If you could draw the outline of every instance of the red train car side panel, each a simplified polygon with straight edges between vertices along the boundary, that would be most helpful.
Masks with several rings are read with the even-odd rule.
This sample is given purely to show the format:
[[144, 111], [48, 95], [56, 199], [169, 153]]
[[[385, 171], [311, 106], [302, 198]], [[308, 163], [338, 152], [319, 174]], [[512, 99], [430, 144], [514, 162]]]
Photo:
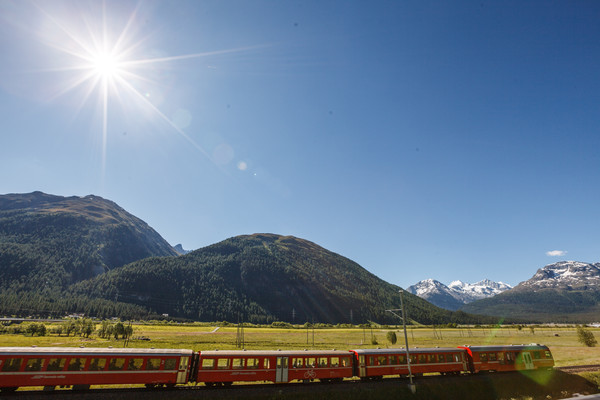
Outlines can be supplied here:
[[116, 349], [70, 348], [23, 348], [0, 348], [0, 388], [10, 388], [26, 386], [61, 386], [107, 384], [149, 384], [147, 385], [186, 383], [189, 379], [189, 368], [193, 355], [191, 350]]
[[320, 351], [204, 351], [200, 353], [198, 371], [196, 380], [211, 385], [217, 383], [228, 383], [238, 381], [268, 381], [276, 383], [285, 383], [296, 380], [338, 380], [348, 377], [352, 377], [352, 354], [348, 351]]
[[554, 367], [554, 361], [551, 352], [547, 346], [536, 344], [528, 345], [492, 346], [466, 346], [458, 347], [464, 349], [468, 353], [472, 371], [475, 373], [482, 371], [511, 371], [541, 369], [549, 369]]
[[[405, 349], [361, 349], [357, 350], [352, 350], [355, 355], [356, 375], [362, 378], [376, 378], [388, 375], [408, 375], [408, 363]], [[411, 370], [412, 374], [436, 373], [445, 374], [455, 374], [468, 371], [468, 367], [466, 353], [464, 350], [456, 348], [439, 348], [419, 349], [409, 349]]]

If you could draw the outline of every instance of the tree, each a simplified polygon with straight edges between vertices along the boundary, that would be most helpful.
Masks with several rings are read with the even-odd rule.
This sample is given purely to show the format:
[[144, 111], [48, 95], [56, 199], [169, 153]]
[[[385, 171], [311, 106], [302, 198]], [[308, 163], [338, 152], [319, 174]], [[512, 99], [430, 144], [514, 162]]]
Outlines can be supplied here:
[[122, 322], [117, 322], [114, 326], [113, 332], [115, 340], [119, 338], [119, 335], [124, 336], [125, 334], [125, 328]]
[[392, 345], [396, 344], [397, 340], [397, 336], [395, 332], [394, 331], [390, 331], [388, 332], [387, 333], [387, 339]]
[[590, 330], [586, 329], [582, 326], [579, 326], [577, 329], [578, 341], [588, 347], [593, 347], [597, 344], [597, 340], [595, 338], [593, 334]]

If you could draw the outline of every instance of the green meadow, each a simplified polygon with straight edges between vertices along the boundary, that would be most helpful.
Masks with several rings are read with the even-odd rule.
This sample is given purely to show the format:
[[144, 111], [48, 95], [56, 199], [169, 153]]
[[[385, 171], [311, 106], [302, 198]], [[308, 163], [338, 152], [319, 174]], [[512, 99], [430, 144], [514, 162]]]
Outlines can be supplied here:
[[[289, 328], [255, 327], [245, 327], [243, 331], [235, 326], [215, 326], [188, 324], [133, 324], [133, 337], [128, 341], [100, 338], [93, 333], [89, 338], [51, 334], [44, 336], [33, 336], [21, 334], [0, 334], [0, 346], [41, 346], [130, 347], [183, 348], [196, 350], [233, 349], [240, 348], [236, 345], [241, 342], [246, 349], [342, 349], [383, 347], [404, 347], [404, 332], [398, 327], [374, 328], [329, 328], [307, 329], [300, 326]], [[540, 343], [549, 346], [555, 358], [556, 366], [592, 364], [600, 364], [600, 347], [586, 347], [577, 341], [576, 327], [537, 326], [517, 328], [512, 326], [499, 328], [465, 327], [442, 329], [429, 327], [407, 328], [407, 335], [410, 347], [453, 347], [461, 345], [492, 345]], [[389, 331], [396, 333], [397, 342], [393, 345], [386, 339]], [[600, 337], [600, 329], [590, 329], [596, 337]], [[52, 330], [52, 324], [47, 324], [48, 331]]]

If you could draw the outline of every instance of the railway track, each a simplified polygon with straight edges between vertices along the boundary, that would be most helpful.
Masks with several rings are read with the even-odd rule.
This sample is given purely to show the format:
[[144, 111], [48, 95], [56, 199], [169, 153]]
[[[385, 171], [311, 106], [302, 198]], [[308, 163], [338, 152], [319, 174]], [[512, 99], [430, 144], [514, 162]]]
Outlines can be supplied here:
[[585, 365], [573, 366], [555, 367], [556, 370], [559, 370], [563, 372], [570, 373], [588, 372], [592, 372], [600, 370], [600, 364], [596, 364], [592, 365]]

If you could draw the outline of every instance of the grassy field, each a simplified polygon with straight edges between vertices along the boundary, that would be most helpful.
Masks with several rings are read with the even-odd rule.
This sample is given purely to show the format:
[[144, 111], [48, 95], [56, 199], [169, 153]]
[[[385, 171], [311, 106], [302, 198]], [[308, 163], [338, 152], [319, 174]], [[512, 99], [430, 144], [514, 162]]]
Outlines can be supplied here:
[[[548, 345], [553, 352], [557, 366], [563, 366], [589, 364], [600, 364], [600, 347], [588, 348], [577, 342], [576, 328], [558, 327], [536, 327], [533, 333], [527, 326], [521, 330], [513, 327], [497, 329], [478, 328], [434, 329], [433, 328], [408, 328], [408, 338], [410, 347], [454, 347], [460, 345], [516, 344], [539, 343]], [[245, 328], [244, 333], [244, 348], [249, 349], [342, 349], [384, 347], [400, 347], [404, 345], [404, 338], [401, 329], [319, 329]], [[128, 347], [183, 348], [196, 350], [235, 349], [238, 336], [237, 327], [178, 325], [161, 325], [134, 325], [134, 339], [128, 343]], [[109, 340], [98, 338], [93, 335], [89, 338], [59, 336], [53, 335], [38, 337], [5, 334], [0, 336], [0, 346], [50, 346], [125, 347], [122, 340]], [[393, 346], [387, 341], [386, 334], [391, 330], [397, 334], [398, 342]], [[595, 336], [600, 336], [600, 329], [591, 329]], [[374, 337], [378, 344], [371, 344]], [[151, 340], [135, 339], [143, 337]]]

